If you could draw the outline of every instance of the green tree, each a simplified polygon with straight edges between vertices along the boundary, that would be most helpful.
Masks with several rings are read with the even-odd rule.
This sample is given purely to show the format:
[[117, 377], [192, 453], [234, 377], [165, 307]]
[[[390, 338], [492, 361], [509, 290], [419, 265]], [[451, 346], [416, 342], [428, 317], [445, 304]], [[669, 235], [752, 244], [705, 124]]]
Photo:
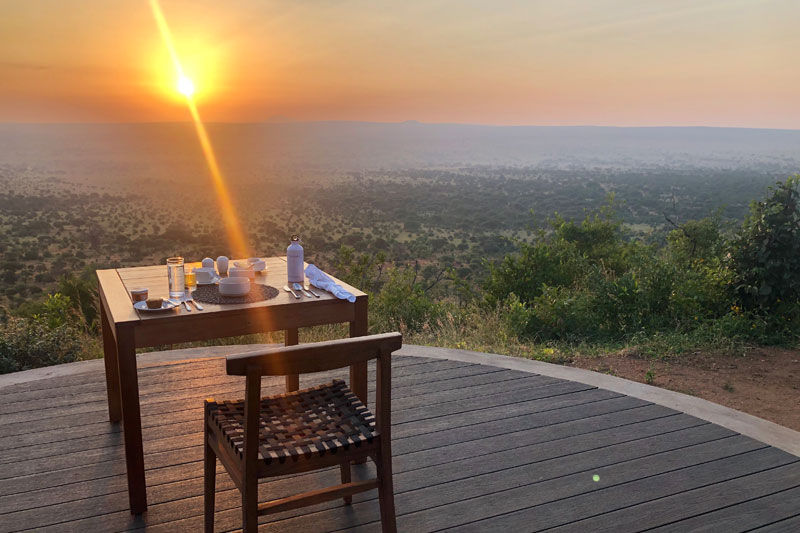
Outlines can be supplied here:
[[779, 182], [773, 187], [765, 200], [752, 203], [750, 213], [743, 223], [732, 244], [731, 251], [731, 263], [735, 272], [734, 289], [743, 309], [780, 316], [782, 310], [795, 309], [800, 301], [800, 210], [798, 185], [800, 181], [800, 175], [796, 175], [783, 182]]

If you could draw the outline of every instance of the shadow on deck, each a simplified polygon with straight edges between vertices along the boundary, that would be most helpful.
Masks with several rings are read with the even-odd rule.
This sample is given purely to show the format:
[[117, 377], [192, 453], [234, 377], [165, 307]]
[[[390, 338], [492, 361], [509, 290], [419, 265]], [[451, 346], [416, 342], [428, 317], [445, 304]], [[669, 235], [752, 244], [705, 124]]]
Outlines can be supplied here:
[[[533, 531], [555, 528], [559, 531], [615, 531], [668, 530], [781, 531], [800, 530], [800, 458], [706, 421], [643, 400], [572, 381], [467, 362], [398, 356], [393, 363], [393, 426], [394, 478], [399, 530], [419, 532], [455, 528], [461, 531]], [[108, 423], [102, 366], [96, 365], [81, 373], [0, 387], [0, 531], [115, 531], [147, 527], [147, 531], [202, 531], [202, 399], [242, 397], [244, 379], [225, 375], [223, 359], [140, 364], [140, 383], [149, 510], [141, 518], [129, 515], [121, 427]], [[262, 531], [380, 530], [376, 492], [355, 495], [352, 507], [338, 501], [262, 518]], [[261, 501], [338, 483], [339, 468], [261, 482]], [[240, 528], [240, 495], [219, 466], [216, 526], [221, 532]], [[284, 381], [264, 379], [264, 394], [280, 393]], [[345, 374], [305, 375], [301, 387]], [[354, 468], [354, 478], [369, 476], [370, 465]]]

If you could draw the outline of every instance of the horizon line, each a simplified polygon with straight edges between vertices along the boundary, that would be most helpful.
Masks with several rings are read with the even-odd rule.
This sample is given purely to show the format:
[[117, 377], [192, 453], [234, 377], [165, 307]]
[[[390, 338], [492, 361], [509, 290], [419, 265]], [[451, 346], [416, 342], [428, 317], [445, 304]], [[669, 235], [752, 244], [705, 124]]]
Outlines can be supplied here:
[[[412, 119], [401, 121], [338, 120], [295, 120], [288, 118], [284, 121], [267, 119], [259, 121], [210, 121], [205, 124], [228, 125], [298, 125], [331, 124], [397, 125], [446, 126], [480, 127], [491, 128], [561, 128], [566, 129], [575, 128], [618, 129], [725, 129], [800, 132], [800, 128], [779, 128], [752, 126], [722, 126], [700, 125], [640, 125], [636, 126], [585, 124], [498, 124], [463, 122], [425, 122]], [[109, 125], [192, 125], [192, 121], [85, 121], [81, 122], [71, 121], [49, 122], [19, 121], [0, 121], [0, 126], [30, 126]]]

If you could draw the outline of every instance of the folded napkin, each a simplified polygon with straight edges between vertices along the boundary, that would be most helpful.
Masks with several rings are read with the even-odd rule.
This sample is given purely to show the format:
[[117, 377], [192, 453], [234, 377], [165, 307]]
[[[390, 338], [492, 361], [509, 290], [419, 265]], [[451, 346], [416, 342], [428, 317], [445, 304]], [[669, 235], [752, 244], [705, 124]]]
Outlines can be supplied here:
[[313, 264], [309, 264], [305, 270], [305, 275], [313, 286], [331, 293], [339, 299], [345, 299], [352, 303], [356, 300], [355, 296], [344, 289], [341, 285], [337, 284], [326, 274]]

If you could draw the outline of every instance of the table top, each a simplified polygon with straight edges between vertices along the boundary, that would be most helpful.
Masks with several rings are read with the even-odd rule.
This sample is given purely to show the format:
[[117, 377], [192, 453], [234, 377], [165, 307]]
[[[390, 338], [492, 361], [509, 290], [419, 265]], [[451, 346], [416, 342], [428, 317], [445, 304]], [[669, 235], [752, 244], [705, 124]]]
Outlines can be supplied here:
[[[310, 298], [303, 296], [299, 300], [282, 289], [287, 283], [287, 263], [285, 257], [270, 257], [265, 259], [267, 270], [266, 274], [257, 274], [252, 282], [273, 286], [279, 290], [279, 294], [274, 298], [260, 302], [236, 304], [216, 304], [200, 302], [204, 309], [200, 312], [193, 308], [191, 312], [186, 311], [182, 305], [168, 311], [158, 312], [142, 312], [134, 309], [130, 296], [130, 290], [137, 288], [147, 288], [151, 298], [156, 297], [168, 298], [167, 265], [160, 265], [102, 270], [97, 271], [101, 294], [113, 323], [138, 322], [142, 324], [153, 321], [180, 321], [183, 317], [192, 318], [206, 317], [253, 309], [302, 306], [302, 310], [317, 306], [327, 306], [350, 303], [345, 300], [341, 300], [326, 291], [314, 289], [321, 298]], [[365, 293], [331, 276], [339, 284], [358, 298], [366, 298]]]

